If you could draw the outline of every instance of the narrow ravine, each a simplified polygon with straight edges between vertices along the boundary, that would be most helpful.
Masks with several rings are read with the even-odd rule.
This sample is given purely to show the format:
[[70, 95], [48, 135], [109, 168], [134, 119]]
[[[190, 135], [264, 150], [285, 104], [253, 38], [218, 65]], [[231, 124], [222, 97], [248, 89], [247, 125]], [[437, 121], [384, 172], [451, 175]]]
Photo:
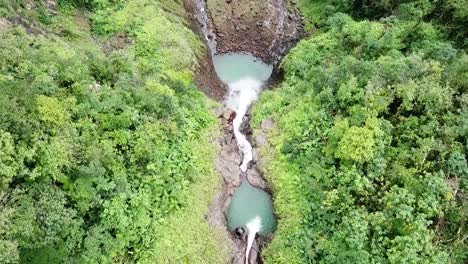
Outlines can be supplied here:
[[[222, 137], [219, 139], [220, 147], [216, 168], [223, 177], [224, 182], [210, 208], [207, 219], [212, 226], [223, 230], [231, 242], [232, 256], [230, 263], [262, 263], [261, 250], [269, 243], [276, 228], [276, 221], [271, 192], [256, 164], [260, 157], [251, 144], [252, 132], [250, 128], [251, 107], [267, 84], [283, 56], [300, 39], [302, 32], [302, 24], [297, 12], [289, 10], [286, 0], [265, 0], [248, 3], [251, 13], [247, 14], [240, 3], [228, 1], [224, 2], [197, 0], [186, 0], [185, 5], [191, 16], [192, 25], [200, 34], [205, 41], [208, 53], [201, 65], [198, 77], [198, 83], [202, 90], [223, 104], [223, 108], [216, 109], [223, 127]], [[223, 18], [228, 13], [228, 17]]]
[[[257, 233], [266, 236], [271, 234], [275, 231], [276, 225], [276, 221], [271, 196], [261, 189], [254, 187], [246, 176], [249, 170], [254, 170], [255, 165], [250, 166], [253, 159], [252, 145], [240, 127], [248, 127], [249, 118], [244, 118], [252, 104], [257, 100], [265, 82], [271, 75], [273, 67], [250, 54], [240, 53], [236, 54], [230, 54], [216, 55], [214, 58], [214, 67], [220, 79], [228, 85], [229, 91], [225, 103], [225, 107], [232, 112], [232, 128], [238, 149], [242, 157], [242, 161], [240, 165], [240, 185], [235, 191], [232, 196], [231, 204], [229, 205], [227, 217], [229, 230], [236, 233], [240, 238], [247, 241], [247, 245], [245, 249], [245, 263], [250, 263], [254, 262], [256, 258], [256, 254], [250, 255], [253, 249], [258, 252], [258, 244], [255, 239]], [[250, 257], [253, 261], [248, 261]]]

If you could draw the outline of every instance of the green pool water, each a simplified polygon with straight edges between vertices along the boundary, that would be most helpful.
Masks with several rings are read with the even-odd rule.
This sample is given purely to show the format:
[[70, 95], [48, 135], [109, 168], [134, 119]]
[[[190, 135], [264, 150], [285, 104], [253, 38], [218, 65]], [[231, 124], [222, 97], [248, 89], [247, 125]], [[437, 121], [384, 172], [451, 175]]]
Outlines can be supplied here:
[[263, 235], [267, 235], [272, 233], [275, 231], [277, 222], [274, 214], [274, 210], [271, 197], [268, 193], [252, 186], [248, 181], [244, 180], [235, 192], [232, 198], [231, 204], [228, 210], [228, 226], [229, 230], [233, 231], [238, 227], [242, 227], [257, 216], [261, 218], [262, 227], [259, 233]]
[[215, 55], [213, 61], [216, 72], [219, 78], [226, 83], [230, 83], [238, 81], [245, 78], [250, 78], [255, 79], [261, 81], [266, 81], [270, 77], [272, 73], [273, 67], [263, 62], [252, 55], [247, 53], [229, 53], [231, 54]]

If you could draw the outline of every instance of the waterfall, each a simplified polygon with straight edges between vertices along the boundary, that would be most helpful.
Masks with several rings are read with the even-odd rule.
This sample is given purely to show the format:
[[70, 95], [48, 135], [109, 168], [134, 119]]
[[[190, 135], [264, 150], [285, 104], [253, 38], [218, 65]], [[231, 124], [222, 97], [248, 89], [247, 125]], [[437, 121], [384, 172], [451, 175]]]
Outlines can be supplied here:
[[[251, 104], [258, 99], [259, 93], [261, 92], [262, 82], [252, 78], [244, 78], [229, 85], [229, 96], [226, 103], [236, 114], [236, 115], [233, 121], [233, 128], [238, 147], [243, 154], [243, 159], [240, 168], [242, 172], [246, 172], [249, 162], [253, 160], [252, 147], [245, 135], [240, 132], [240, 128], [243, 122], [243, 119]], [[246, 259], [245, 264], [249, 264], [248, 259], [249, 259], [250, 251], [256, 235], [261, 229], [261, 218], [257, 216], [246, 224], [248, 238], [246, 252]]]
[[261, 222], [261, 218], [257, 216], [252, 220], [246, 224], [248, 235], [247, 244], [246, 255], [246, 259], [245, 264], [249, 264], [249, 257], [251, 248], [253, 243], [255, 239], [256, 234], [261, 230], [262, 226]]
[[197, 0], [199, 1], [195, 1], [197, 9], [196, 11], [197, 11], [194, 15], [199, 24], [201, 32], [202, 32], [205, 38], [206, 43], [212, 55], [216, 54], [216, 35], [214, 32], [212, 22], [209, 16], [205, 1], [203, 0]]
[[[252, 147], [246, 136], [241, 132], [244, 119], [250, 107], [258, 98], [264, 83], [270, 76], [272, 72], [272, 66], [267, 64], [256, 58], [252, 54], [244, 53], [239, 53], [235, 54], [226, 54], [214, 56], [214, 65], [217, 73], [221, 80], [225, 82], [228, 86], [228, 93], [224, 105], [235, 113], [234, 118], [232, 121], [233, 131], [239, 150], [242, 154], [243, 158], [240, 168], [242, 174], [246, 174], [249, 164], [253, 160]], [[231, 231], [238, 227], [246, 227], [247, 236], [247, 247], [245, 253], [245, 263], [249, 264], [249, 255], [257, 233], [269, 232], [273, 232], [275, 223], [273, 212], [273, 208], [270, 197], [267, 193], [255, 188], [247, 181], [243, 181], [233, 196], [229, 210], [229, 225], [233, 225]]]
[[236, 113], [233, 123], [234, 134], [239, 148], [243, 154], [243, 160], [240, 168], [242, 172], [246, 172], [249, 162], [253, 160], [252, 147], [245, 135], [240, 132], [240, 128], [243, 122], [243, 118], [251, 104], [258, 99], [258, 96], [261, 90], [262, 84], [260, 81], [247, 77], [233, 83], [229, 84], [229, 95], [226, 104], [230, 108]]

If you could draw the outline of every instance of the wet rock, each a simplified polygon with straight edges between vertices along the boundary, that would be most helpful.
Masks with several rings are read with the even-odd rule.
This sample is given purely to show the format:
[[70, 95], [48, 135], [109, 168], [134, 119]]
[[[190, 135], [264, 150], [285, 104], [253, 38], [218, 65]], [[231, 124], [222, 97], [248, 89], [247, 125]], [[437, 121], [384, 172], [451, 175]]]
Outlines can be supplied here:
[[233, 126], [231, 124], [225, 123], [224, 125], [224, 129], [226, 133], [232, 133], [233, 131]]
[[241, 133], [245, 135], [246, 136], [248, 136], [250, 133], [250, 126], [249, 128], [248, 124], [242, 123], [240, 127], [240, 129]]
[[253, 186], [264, 190], [268, 188], [266, 183], [265, 181], [260, 174], [256, 169], [250, 169], [248, 170], [247, 171], [247, 178], [248, 180]]
[[229, 120], [230, 116], [232, 115], [233, 111], [229, 109], [225, 109], [222, 115], [223, 119], [228, 120]]
[[262, 121], [261, 126], [261, 128], [265, 131], [271, 130], [271, 129], [275, 128], [275, 123], [273, 119], [272, 118], [268, 118], [268, 119]]
[[220, 172], [223, 177], [224, 181], [227, 183], [236, 182], [239, 180], [239, 176], [241, 172], [238, 166], [238, 163], [233, 162], [228, 159], [221, 157], [217, 160], [216, 165], [216, 169]]
[[230, 183], [227, 185], [226, 192], [229, 197], [233, 195], [235, 191], [236, 187], [232, 184]]
[[225, 200], [222, 208], [222, 212], [227, 212], [232, 200], [233, 199], [229, 196], [224, 198], [226, 199]]
[[235, 141], [232, 137], [232, 135], [228, 134], [223, 139], [221, 150], [216, 161], [216, 168], [223, 178], [226, 183], [232, 183], [232, 182], [236, 183], [240, 180], [239, 176], [241, 172], [239, 166], [241, 162], [241, 156], [239, 152]]
[[[232, 259], [230, 263], [233, 264], [245, 264], [245, 249], [246, 245], [245, 241], [239, 240], [241, 239], [236, 239], [234, 235], [232, 235], [234, 242], [233, 240], [234, 245]], [[251, 264], [257, 264], [256, 260], [253, 262], [249, 263]]]
[[259, 246], [257, 242], [257, 239], [255, 239], [252, 245], [252, 246], [249, 257], [249, 262], [252, 263], [257, 263], [258, 254], [259, 250]]

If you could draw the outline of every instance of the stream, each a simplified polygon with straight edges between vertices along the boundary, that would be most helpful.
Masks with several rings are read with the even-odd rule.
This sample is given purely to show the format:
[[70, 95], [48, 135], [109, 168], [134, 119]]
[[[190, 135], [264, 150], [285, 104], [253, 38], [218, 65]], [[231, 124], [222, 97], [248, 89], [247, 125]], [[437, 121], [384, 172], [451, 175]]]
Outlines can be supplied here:
[[242, 155], [242, 161], [240, 165], [240, 176], [241, 181], [240, 185], [233, 194], [227, 215], [229, 231], [238, 233], [243, 239], [247, 238], [247, 245], [245, 251], [245, 263], [249, 263], [249, 258], [252, 246], [255, 250], [259, 250], [255, 240], [256, 234], [267, 235], [272, 234], [276, 228], [276, 221], [271, 196], [264, 191], [253, 186], [249, 181], [246, 176], [249, 165], [253, 159], [252, 147], [249, 141], [241, 129], [244, 122], [248, 122], [248, 118], [244, 118], [247, 112], [253, 103], [257, 100], [265, 81], [272, 75], [273, 67], [263, 62], [259, 59], [248, 53], [229, 53], [231, 54], [215, 55], [213, 58], [214, 68], [219, 78], [228, 85], [229, 90], [225, 103], [226, 107], [230, 109], [235, 113], [232, 122], [233, 131], [237, 144], [238, 148]]
[[225, 105], [236, 113], [233, 123], [234, 134], [240, 150], [243, 154], [243, 160], [240, 167], [242, 172], [246, 172], [248, 164], [253, 159], [252, 152], [252, 147], [246, 138], [244, 134], [239, 131], [244, 117], [252, 103], [257, 100], [262, 88], [263, 82], [269, 78], [272, 72], [272, 67], [251, 55], [246, 53], [238, 53], [236, 54], [215, 55], [213, 59], [215, 70], [221, 80], [227, 84], [229, 88], [229, 93]]

